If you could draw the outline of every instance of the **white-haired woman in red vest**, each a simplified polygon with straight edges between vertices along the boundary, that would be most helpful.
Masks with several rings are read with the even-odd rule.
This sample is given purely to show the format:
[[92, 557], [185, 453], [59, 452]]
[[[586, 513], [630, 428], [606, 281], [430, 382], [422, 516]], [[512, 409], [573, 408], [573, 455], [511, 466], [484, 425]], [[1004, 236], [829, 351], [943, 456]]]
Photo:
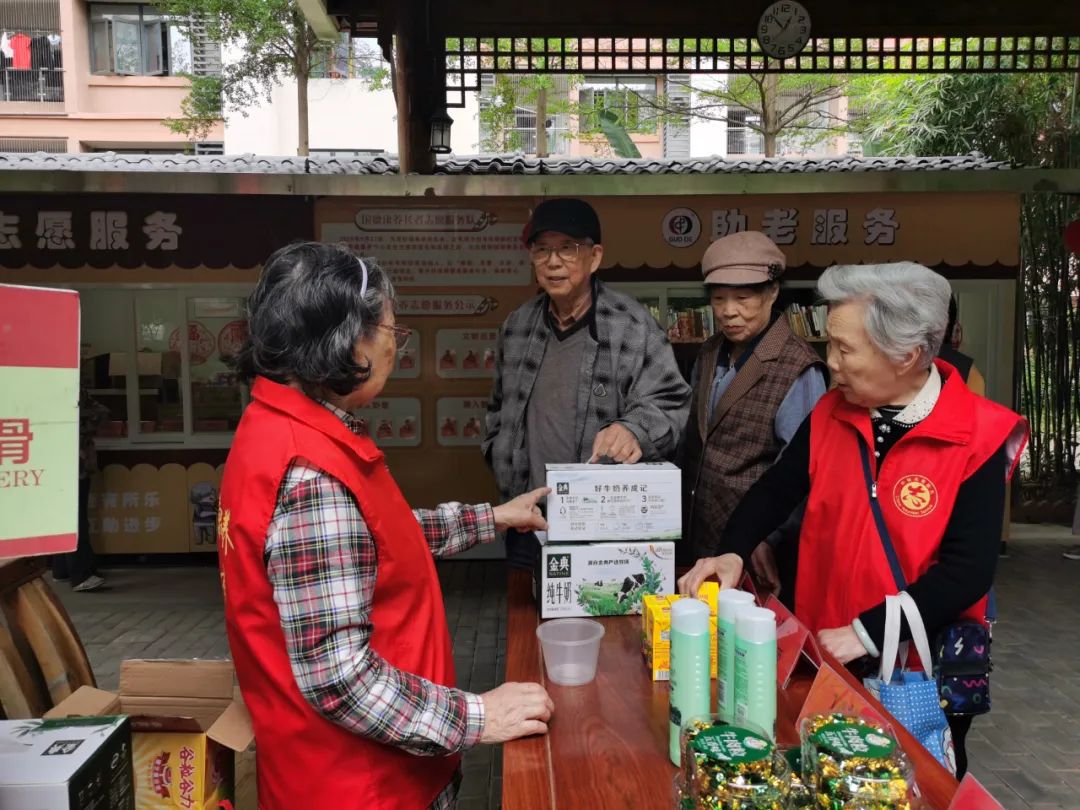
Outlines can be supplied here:
[[225, 469], [220, 502], [218, 542], [228, 635], [239, 683], [255, 727], [261, 808], [447, 808], [453, 805], [460, 777], [459, 753], [473, 746], [545, 732], [554, 705], [540, 684], [505, 684], [480, 696], [456, 690], [451, 643], [434, 560], [490, 540], [508, 526], [530, 531], [546, 527], [535, 504], [547, 490], [533, 491], [501, 506], [446, 504], [434, 510], [410, 510], [364, 424], [350, 414], [378, 397], [411, 330], [395, 323], [392, 285], [383, 270], [339, 248], [316, 243], [297, 243], [272, 254], [248, 303], [249, 337], [236, 362], [242, 377], [253, 382], [252, 399], [239, 425]]
[[[707, 577], [716, 576], [724, 587], [735, 586], [753, 550], [805, 496], [808, 500], [798, 546], [795, 614], [843, 664], [878, 655], [883, 643], [886, 595], [896, 593], [901, 580], [918, 607], [929, 635], [963, 616], [983, 622], [998, 555], [1007, 485], [1028, 435], [1026, 422], [1019, 415], [970, 391], [954, 367], [936, 358], [947, 325], [950, 286], [942, 276], [914, 262], [898, 264], [831, 267], [820, 278], [819, 291], [828, 304], [828, 364], [836, 387], [820, 400], [777, 461], [749, 491], [727, 523], [723, 543], [735, 553], [702, 559], [679, 582], [680, 591], [693, 594]], [[900, 571], [894, 571], [875, 519], [872, 498], [878, 504]], [[953, 720], [959, 771], [966, 769], [962, 740], [971, 718]], [[905, 623], [901, 639], [911, 638]]]

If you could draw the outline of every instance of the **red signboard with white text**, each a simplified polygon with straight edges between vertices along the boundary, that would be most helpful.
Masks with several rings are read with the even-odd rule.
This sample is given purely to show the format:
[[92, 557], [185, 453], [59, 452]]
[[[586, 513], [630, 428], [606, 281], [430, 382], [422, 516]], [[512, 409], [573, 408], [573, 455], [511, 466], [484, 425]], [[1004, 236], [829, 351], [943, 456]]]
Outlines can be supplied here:
[[78, 294], [72, 291], [0, 285], [0, 559], [74, 551], [77, 541], [79, 430], [79, 354], [80, 314]]

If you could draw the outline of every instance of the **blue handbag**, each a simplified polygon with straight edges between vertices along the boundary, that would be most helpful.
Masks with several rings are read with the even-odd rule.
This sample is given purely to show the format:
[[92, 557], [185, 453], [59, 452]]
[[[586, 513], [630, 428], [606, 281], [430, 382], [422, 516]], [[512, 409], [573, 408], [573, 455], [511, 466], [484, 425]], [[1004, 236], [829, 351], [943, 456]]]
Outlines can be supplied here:
[[[931, 652], [924, 625], [915, 602], [909, 594], [903, 591], [899, 594], [886, 596], [886, 623], [879, 678], [864, 678], [864, 685], [899, 722], [945, 767], [955, 774], [955, 756], [950, 727], [940, 702], [937, 683], [931, 672]], [[897, 657], [905, 662], [908, 645], [899, 643], [902, 613], [905, 617], [922, 667], [921, 671], [896, 667]]]

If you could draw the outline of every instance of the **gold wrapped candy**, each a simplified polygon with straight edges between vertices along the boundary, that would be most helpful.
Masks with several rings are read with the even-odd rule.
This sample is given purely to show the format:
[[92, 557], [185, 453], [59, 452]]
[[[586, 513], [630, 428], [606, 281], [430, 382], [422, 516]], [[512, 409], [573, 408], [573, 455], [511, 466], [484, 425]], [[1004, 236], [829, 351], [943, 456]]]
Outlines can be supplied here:
[[763, 731], [726, 724], [714, 714], [686, 721], [682, 731], [682, 766], [684, 779], [682, 810], [785, 810], [788, 791], [789, 774], [786, 762]]
[[858, 718], [841, 714], [827, 714], [805, 719], [801, 730], [803, 775], [816, 798], [818, 807], [828, 810], [910, 810], [909, 791], [912, 775], [911, 767], [896, 741], [888, 731]]

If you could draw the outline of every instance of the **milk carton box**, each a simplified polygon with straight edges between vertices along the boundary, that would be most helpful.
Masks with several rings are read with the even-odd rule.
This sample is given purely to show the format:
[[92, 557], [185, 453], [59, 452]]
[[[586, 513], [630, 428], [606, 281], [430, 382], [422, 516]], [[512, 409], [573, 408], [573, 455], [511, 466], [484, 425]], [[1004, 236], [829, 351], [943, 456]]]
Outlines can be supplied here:
[[552, 490], [547, 500], [548, 543], [580, 543], [602, 541], [676, 541], [682, 535], [681, 472], [675, 465], [664, 462], [626, 465], [604, 464], [547, 464], [547, 486]]
[[675, 546], [672, 542], [639, 543], [542, 544], [534, 578], [534, 591], [542, 618], [635, 615], [641, 613], [644, 598], [650, 594], [670, 592], [675, 588]]

